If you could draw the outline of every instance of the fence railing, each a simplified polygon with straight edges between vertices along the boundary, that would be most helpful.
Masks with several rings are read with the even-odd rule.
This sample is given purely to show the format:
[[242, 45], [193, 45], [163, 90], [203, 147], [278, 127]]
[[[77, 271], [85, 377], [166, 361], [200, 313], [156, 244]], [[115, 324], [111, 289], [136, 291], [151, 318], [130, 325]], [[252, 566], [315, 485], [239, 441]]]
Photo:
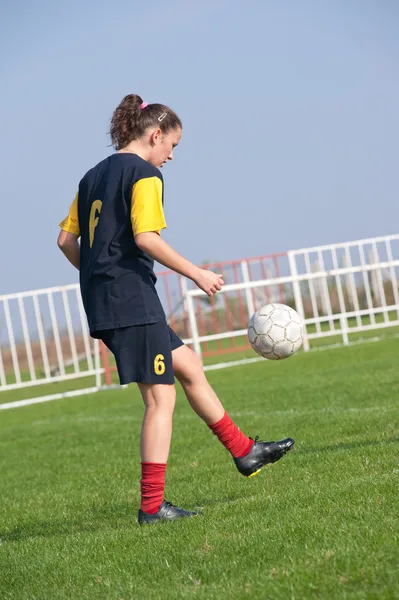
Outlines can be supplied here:
[[399, 235], [386, 236], [292, 251], [288, 253], [291, 274], [296, 278], [293, 287], [295, 303], [298, 311], [304, 319], [307, 333], [304, 346], [305, 351], [309, 348], [309, 341], [313, 339], [337, 335], [341, 336], [344, 344], [348, 344], [348, 334], [398, 325], [399, 317], [398, 269], [399, 265]]
[[97, 389], [101, 384], [101, 375], [103, 371], [99, 356], [99, 344], [89, 336], [79, 286], [72, 285], [4, 295], [0, 297], [0, 390], [5, 392], [25, 388], [78, 379], [92, 378], [93, 386], [89, 389]]
[[[288, 269], [280, 269], [278, 276], [227, 284], [217, 296], [219, 307], [223, 305], [222, 297], [228, 298], [232, 294], [242, 294], [244, 298], [244, 310], [241, 321], [242, 327], [231, 327], [227, 310], [219, 310], [215, 302], [211, 302], [211, 318], [207, 318], [211, 325], [206, 332], [200, 325], [204, 317], [198, 299], [205, 296], [199, 289], [187, 289], [187, 310], [192, 333], [190, 341], [198, 354], [205, 356], [210, 343], [219, 344], [217, 353], [225, 352], [226, 348], [219, 349], [222, 340], [229, 340], [229, 350], [232, 346], [232, 339], [244, 339], [244, 347], [249, 347], [246, 336], [248, 319], [259, 306], [271, 301], [284, 303], [296, 308], [305, 323], [304, 351], [309, 350], [311, 340], [333, 336], [340, 336], [344, 345], [349, 343], [349, 334], [399, 325], [399, 305], [398, 278], [399, 258], [399, 235], [381, 237], [291, 251], [284, 255], [280, 255], [280, 259], [287, 257]], [[244, 269], [246, 261], [241, 261]]]
[[[171, 325], [178, 335], [202, 357], [248, 350], [247, 323], [254, 311], [265, 303], [281, 302], [295, 307], [305, 322], [304, 351], [308, 350], [313, 340], [338, 335], [346, 345], [351, 333], [399, 325], [399, 234], [296, 250], [286, 253], [214, 264], [205, 266], [223, 274], [226, 284], [221, 292], [210, 299], [189, 281], [168, 270], [158, 274], [158, 291]], [[78, 284], [0, 296], [0, 393], [76, 379], [80, 393], [101, 389], [103, 374], [107, 385], [111, 383], [111, 369], [106, 349], [89, 335]], [[89, 378], [93, 378], [93, 386], [89, 387]], [[67, 395], [61, 392], [50, 397]]]

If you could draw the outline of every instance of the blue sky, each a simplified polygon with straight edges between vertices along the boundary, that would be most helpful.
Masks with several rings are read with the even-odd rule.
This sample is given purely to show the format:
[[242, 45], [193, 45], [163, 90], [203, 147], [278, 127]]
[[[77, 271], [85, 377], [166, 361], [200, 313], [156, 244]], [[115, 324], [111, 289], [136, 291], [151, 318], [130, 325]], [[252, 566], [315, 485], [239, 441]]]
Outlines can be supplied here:
[[399, 59], [398, 4], [395, 0], [276, 1], [180, 0], [147, 3], [123, 0], [100, 4], [91, 0], [50, 3], [37, 0], [16, 0], [0, 5], [0, 111], [2, 142], [0, 151], [1, 179], [0, 294], [74, 282], [78, 275], [56, 248], [57, 226], [66, 213], [83, 173], [112, 151], [107, 134], [111, 113], [124, 95], [135, 91], [148, 101], [168, 103], [183, 119], [183, 138], [172, 163], [164, 171], [168, 228], [164, 238], [189, 259], [199, 262], [204, 259], [225, 260], [398, 232]]

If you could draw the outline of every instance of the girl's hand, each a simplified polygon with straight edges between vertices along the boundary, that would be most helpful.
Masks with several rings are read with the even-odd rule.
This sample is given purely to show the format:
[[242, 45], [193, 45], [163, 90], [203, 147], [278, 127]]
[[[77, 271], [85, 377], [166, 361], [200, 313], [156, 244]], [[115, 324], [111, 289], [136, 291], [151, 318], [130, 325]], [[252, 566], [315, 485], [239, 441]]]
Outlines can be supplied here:
[[198, 273], [193, 279], [194, 283], [203, 291], [210, 297], [222, 289], [224, 282], [222, 274], [217, 274], [211, 271], [204, 269], [199, 269]]

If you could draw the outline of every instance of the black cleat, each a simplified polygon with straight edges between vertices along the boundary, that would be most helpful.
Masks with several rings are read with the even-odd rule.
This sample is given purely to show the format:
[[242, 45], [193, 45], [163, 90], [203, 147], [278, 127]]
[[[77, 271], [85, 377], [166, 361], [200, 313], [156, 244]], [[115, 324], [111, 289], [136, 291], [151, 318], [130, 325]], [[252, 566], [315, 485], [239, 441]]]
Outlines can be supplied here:
[[247, 477], [251, 477], [257, 474], [263, 466], [276, 462], [284, 456], [289, 451], [294, 447], [294, 440], [291, 438], [287, 438], [277, 442], [259, 442], [257, 437], [256, 437], [252, 448], [246, 456], [239, 458], [234, 458], [234, 461], [240, 473]]
[[199, 513], [193, 511], [189, 511], [179, 508], [168, 502], [163, 501], [159, 509], [156, 513], [152, 514], [146, 513], [139, 509], [138, 514], [138, 522], [140, 525], [145, 524], [151, 524], [160, 521], [168, 521], [175, 520], [183, 518], [198, 516]]

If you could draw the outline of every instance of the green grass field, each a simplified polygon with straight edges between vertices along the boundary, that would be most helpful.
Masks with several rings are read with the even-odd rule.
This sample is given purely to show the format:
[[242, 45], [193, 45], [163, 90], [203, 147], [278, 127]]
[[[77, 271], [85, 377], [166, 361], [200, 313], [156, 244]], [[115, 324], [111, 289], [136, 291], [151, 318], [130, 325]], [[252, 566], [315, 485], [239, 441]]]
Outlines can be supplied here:
[[227, 452], [192, 412], [179, 389], [167, 483], [167, 499], [187, 508], [201, 507], [202, 518], [141, 528], [136, 523], [139, 494], [139, 434], [142, 412], [141, 402], [134, 387], [0, 412], [1, 497], [0, 528], [0, 599], [5, 600], [129, 599], [170, 600], [185, 598], [228, 600], [247, 598], [272, 599], [399, 599], [399, 465], [399, 360], [399, 339], [387, 339], [380, 342], [303, 354], [279, 363], [263, 362], [208, 373], [209, 378], [231, 415], [246, 433], [266, 439], [294, 436], [296, 449], [279, 463], [264, 469], [260, 475], [248, 480], [238, 474]]

